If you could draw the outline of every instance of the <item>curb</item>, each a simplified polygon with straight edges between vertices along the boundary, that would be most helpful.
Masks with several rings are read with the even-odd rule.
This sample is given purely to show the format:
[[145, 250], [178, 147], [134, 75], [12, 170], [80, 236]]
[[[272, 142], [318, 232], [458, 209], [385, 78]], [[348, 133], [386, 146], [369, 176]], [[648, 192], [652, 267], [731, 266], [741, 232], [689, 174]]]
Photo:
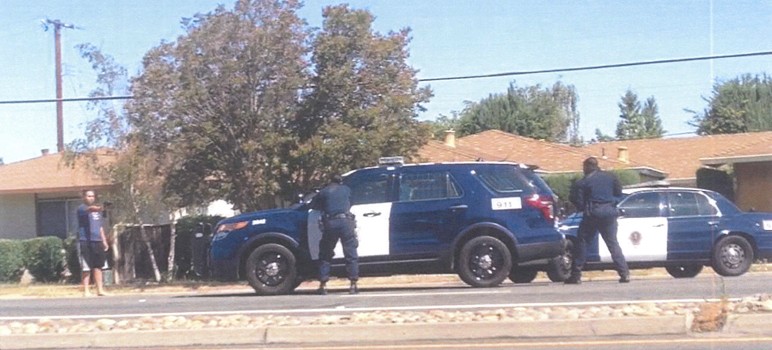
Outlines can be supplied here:
[[[338, 343], [343, 339], [348, 343], [407, 341], [417, 341], [504, 338], [545, 338], [602, 337], [640, 335], [691, 335], [688, 316], [654, 316], [648, 317], [529, 321], [437, 323], [406, 324], [329, 325], [263, 327], [257, 328], [222, 328], [122, 332], [108, 332], [96, 334], [58, 334], [8, 335], [0, 336], [0, 349], [18, 349], [33, 348], [42, 349], [65, 348], [113, 348], [117, 346], [145, 347], [207, 345], [244, 345]], [[772, 335], [772, 313], [731, 315], [720, 334], [755, 335]]]

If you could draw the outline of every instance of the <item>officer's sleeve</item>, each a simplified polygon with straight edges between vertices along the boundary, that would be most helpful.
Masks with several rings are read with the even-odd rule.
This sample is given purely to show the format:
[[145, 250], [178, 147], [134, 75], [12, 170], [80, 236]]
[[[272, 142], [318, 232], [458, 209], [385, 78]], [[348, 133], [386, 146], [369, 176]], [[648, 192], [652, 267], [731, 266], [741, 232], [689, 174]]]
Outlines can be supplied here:
[[569, 199], [572, 204], [580, 211], [584, 211], [584, 203], [583, 192], [580, 185], [581, 181], [576, 181], [571, 187], [570, 192]]
[[614, 175], [613, 180], [613, 193], [614, 197], [618, 198], [622, 196], [622, 188], [621, 183], [618, 177]]

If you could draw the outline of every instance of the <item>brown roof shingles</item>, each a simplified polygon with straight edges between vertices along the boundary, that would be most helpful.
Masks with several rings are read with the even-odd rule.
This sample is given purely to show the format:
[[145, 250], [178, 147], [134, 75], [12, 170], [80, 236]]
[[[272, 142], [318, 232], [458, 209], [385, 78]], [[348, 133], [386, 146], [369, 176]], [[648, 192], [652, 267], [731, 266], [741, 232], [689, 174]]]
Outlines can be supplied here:
[[[456, 140], [456, 148], [450, 147], [438, 141], [431, 141], [419, 151], [422, 160], [435, 161], [471, 161], [479, 158], [489, 161], [508, 161], [536, 165], [544, 172], [573, 172], [581, 170], [581, 162], [589, 156], [597, 156], [603, 169], [647, 168], [668, 174], [669, 179], [694, 179], [697, 170], [701, 167], [700, 159], [720, 156], [724, 157], [735, 156], [767, 155], [772, 154], [772, 131], [766, 132], [673, 138], [649, 139], [603, 142], [578, 147], [542, 141], [516, 135], [497, 130], [490, 130], [463, 137]], [[618, 159], [618, 153], [621, 146], [627, 149], [628, 158], [626, 162]]]
[[46, 193], [77, 190], [88, 188], [96, 188], [109, 186], [109, 183], [90, 172], [83, 166], [70, 167], [64, 164], [60, 152], [26, 160], [7, 164], [0, 166], [0, 194], [21, 193]]

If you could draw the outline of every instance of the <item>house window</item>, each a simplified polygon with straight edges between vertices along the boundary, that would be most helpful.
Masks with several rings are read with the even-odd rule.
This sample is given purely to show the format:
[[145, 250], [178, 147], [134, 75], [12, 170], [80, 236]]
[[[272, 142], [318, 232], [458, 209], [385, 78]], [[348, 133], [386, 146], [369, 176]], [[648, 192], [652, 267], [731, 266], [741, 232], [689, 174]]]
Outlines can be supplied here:
[[78, 229], [77, 214], [77, 208], [81, 203], [81, 199], [65, 198], [63, 199], [39, 199], [37, 202], [37, 214], [38, 236], [54, 236], [62, 238], [66, 238], [70, 235], [75, 235]]

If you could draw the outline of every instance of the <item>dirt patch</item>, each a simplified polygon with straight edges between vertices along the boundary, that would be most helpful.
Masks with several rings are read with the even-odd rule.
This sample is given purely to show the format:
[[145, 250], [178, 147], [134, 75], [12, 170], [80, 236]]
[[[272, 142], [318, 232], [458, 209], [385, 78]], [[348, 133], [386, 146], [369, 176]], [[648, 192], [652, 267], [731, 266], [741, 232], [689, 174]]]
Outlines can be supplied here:
[[704, 333], [705, 332], [716, 332], [722, 330], [725, 323], [726, 323], [728, 312], [728, 301], [724, 297], [721, 301], [712, 303], [706, 303], [699, 306], [699, 311], [696, 313], [692, 323], [691, 330], [694, 332]]

